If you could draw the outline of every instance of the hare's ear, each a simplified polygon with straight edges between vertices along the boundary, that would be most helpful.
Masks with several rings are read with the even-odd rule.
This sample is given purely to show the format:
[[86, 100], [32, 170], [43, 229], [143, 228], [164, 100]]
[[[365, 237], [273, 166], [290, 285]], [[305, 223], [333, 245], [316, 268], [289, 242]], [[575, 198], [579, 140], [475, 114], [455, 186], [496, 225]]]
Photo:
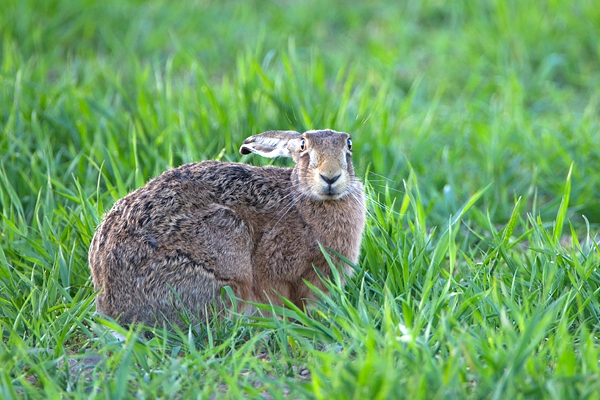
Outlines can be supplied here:
[[292, 151], [297, 147], [297, 142], [301, 135], [300, 133], [293, 131], [268, 131], [257, 135], [249, 137], [244, 141], [240, 149], [240, 154], [245, 155], [252, 153], [258, 154], [264, 157], [272, 158], [279, 157], [293, 157]]

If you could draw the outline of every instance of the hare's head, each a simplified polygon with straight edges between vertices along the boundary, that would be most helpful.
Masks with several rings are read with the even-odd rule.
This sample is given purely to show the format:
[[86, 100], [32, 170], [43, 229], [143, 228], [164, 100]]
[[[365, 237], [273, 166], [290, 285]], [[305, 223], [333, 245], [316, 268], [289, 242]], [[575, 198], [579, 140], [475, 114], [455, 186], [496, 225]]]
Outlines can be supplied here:
[[330, 130], [312, 130], [301, 134], [294, 131], [269, 131], [247, 138], [240, 149], [240, 153], [245, 155], [253, 152], [265, 157], [292, 157], [297, 164], [292, 173], [292, 179], [302, 193], [318, 200], [334, 200], [342, 198], [351, 192], [356, 182], [351, 158], [352, 154], [352, 142], [349, 134]]

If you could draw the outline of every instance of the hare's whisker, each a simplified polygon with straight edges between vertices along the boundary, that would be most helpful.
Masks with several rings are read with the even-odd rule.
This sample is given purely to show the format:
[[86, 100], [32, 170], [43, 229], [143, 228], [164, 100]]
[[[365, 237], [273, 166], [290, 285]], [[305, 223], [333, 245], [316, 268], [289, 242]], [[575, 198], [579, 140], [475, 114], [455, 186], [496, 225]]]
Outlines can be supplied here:
[[[294, 199], [292, 203], [285, 211], [271, 229], [271, 232], [278, 224], [288, 213], [303, 197], [304, 196], [301, 192], [299, 197], [298, 195], [298, 198]], [[278, 213], [276, 216], [279, 215]]]
[[271, 209], [283, 202], [285, 199], [298, 193], [298, 192], [294, 190], [299, 186], [301, 185], [297, 184], [289, 188], [284, 189], [286, 190], [290, 190], [290, 193], [289, 193], [277, 201], [268, 208]]
[[[293, 206], [297, 201], [296, 202], [297, 198], [296, 197], [292, 197], [289, 203], [286, 204], [287, 207], [288, 205], [293, 208]], [[286, 209], [284, 205], [275, 215], [275, 217], [279, 216], [282, 212], [283, 213]], [[301, 195], [301, 192], [295, 191], [286, 196], [287, 197], [291, 195]], [[277, 202], [280, 203], [283, 199], [282, 197], [282, 199]]]

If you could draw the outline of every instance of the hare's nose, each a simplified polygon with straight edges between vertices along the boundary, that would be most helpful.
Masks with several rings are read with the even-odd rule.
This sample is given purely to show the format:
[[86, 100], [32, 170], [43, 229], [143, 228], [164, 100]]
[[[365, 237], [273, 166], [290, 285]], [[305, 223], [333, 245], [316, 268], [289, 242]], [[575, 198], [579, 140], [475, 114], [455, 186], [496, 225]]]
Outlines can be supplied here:
[[320, 177], [328, 184], [331, 185], [337, 181], [341, 175], [342, 174], [338, 174], [338, 175], [331, 178], [325, 176], [321, 174], [320, 173]]

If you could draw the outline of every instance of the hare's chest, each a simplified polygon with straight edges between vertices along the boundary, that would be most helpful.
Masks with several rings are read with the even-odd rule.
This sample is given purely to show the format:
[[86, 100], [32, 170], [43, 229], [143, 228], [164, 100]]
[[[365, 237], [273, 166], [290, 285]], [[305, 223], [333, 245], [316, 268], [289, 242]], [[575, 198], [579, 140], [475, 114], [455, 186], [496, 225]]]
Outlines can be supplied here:
[[253, 258], [254, 267], [256, 272], [261, 272], [266, 278], [276, 280], [286, 280], [295, 277], [299, 272], [312, 264], [318, 251], [318, 246], [315, 240], [315, 234], [311, 228], [299, 220], [292, 223], [287, 223], [281, 226], [274, 226], [264, 231], [257, 241]]
[[364, 223], [364, 214], [359, 210], [348, 207], [343, 201], [333, 203], [311, 204], [311, 207], [300, 207], [288, 210], [286, 215], [269, 218], [267, 223], [255, 227], [255, 232], [260, 232], [255, 248], [254, 261], [255, 268], [270, 277], [287, 279], [303, 273], [306, 269], [312, 269], [314, 264], [323, 267], [325, 262], [320, 246], [331, 249], [347, 258], [354, 263], [358, 261], [360, 245]]
[[328, 210], [324, 215], [322, 219], [318, 220], [318, 225], [314, 227], [315, 239], [322, 245], [330, 248], [341, 254], [353, 262], [357, 262], [365, 220], [364, 212], [361, 210], [353, 209], [346, 207], [340, 207]]

